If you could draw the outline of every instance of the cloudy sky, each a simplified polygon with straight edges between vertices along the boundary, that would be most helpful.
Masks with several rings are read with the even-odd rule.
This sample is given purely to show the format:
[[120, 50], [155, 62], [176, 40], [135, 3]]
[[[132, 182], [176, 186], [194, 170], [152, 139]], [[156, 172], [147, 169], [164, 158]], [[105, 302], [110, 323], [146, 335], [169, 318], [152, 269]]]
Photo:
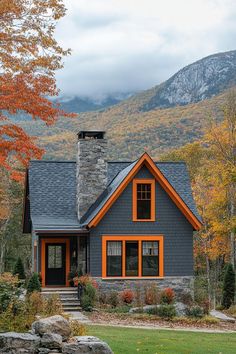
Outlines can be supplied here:
[[236, 0], [64, 0], [68, 10], [65, 18], [60, 21], [57, 28], [56, 37], [61, 45], [72, 48], [72, 55], [65, 60], [65, 67], [57, 74], [58, 84], [63, 94], [97, 97], [98, 98], [108, 94], [133, 92], [150, 88], [168, 78], [184, 66], [205, 56], [218, 52], [236, 49]]

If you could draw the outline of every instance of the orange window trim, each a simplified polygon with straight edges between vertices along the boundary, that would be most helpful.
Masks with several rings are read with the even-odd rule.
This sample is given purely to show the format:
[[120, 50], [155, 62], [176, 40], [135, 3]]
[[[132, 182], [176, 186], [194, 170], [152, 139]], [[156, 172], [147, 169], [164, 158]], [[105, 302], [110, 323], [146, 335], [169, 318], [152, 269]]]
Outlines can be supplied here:
[[[107, 236], [102, 236], [102, 278], [111, 279], [117, 279], [121, 278], [134, 279], [141, 278], [145, 279], [158, 278], [163, 278], [164, 274], [164, 239], [163, 235], [136, 235], [129, 236], [119, 235]], [[155, 276], [142, 276], [142, 241], [159, 241], [159, 275]], [[107, 276], [107, 241], [122, 241], [122, 276], [113, 276], [111, 277]], [[125, 241], [138, 241], [139, 245], [138, 276], [132, 277], [125, 275], [125, 259], [126, 261], [125, 252]]]
[[57, 238], [59, 239], [52, 238], [49, 238], [45, 239], [41, 239], [41, 271], [42, 283], [42, 287], [45, 287], [46, 277], [46, 244], [49, 243], [66, 243], [66, 284], [65, 284], [68, 288], [69, 284], [68, 275], [70, 271], [70, 240], [68, 239], [63, 239]]
[[185, 216], [191, 224], [195, 230], [200, 230], [202, 224], [185, 203], [179, 195], [158, 168], [153, 161], [150, 156], [146, 153], [144, 153], [123, 181], [97, 214], [90, 222], [88, 225], [89, 228], [97, 226], [97, 225], [123, 191], [131, 181], [135, 175], [140, 169], [141, 167], [145, 165], [168, 194], [173, 201]]
[[[133, 182], [133, 192], [132, 190], [133, 198], [132, 206], [133, 212], [133, 221], [138, 222], [151, 222], [155, 221], [155, 198], [156, 200], [155, 193], [155, 179], [134, 179]], [[139, 184], [150, 184], [151, 186], [151, 218], [149, 219], [138, 219], [137, 216], [137, 185]]]

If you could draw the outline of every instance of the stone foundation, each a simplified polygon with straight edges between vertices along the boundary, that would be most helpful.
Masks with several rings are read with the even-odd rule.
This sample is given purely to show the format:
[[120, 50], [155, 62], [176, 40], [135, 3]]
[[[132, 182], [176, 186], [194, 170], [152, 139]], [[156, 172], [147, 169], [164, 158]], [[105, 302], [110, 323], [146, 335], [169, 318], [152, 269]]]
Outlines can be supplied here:
[[126, 280], [120, 279], [109, 279], [105, 280], [101, 278], [95, 278], [98, 284], [100, 290], [105, 292], [116, 291], [121, 291], [125, 289], [130, 289], [134, 290], [139, 287], [144, 290], [145, 288], [150, 286], [154, 284], [158, 287], [158, 289], [162, 290], [166, 288], [171, 288], [176, 292], [177, 297], [184, 293], [191, 293], [193, 296], [193, 290], [194, 276], [184, 276], [182, 277], [166, 277], [162, 279], [124, 279]]

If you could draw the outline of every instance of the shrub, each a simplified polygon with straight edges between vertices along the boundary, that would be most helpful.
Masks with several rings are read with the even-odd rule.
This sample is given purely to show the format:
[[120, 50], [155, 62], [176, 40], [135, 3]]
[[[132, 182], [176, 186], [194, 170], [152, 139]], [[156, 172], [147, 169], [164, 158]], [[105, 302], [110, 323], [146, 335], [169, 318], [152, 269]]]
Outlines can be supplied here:
[[236, 317], [236, 305], [231, 305], [229, 309], [228, 308], [227, 313], [233, 316], [234, 317]]
[[137, 284], [135, 288], [135, 294], [136, 306], [139, 307], [143, 307], [144, 303], [143, 302], [143, 297], [142, 293], [141, 286], [140, 284]]
[[223, 287], [222, 306], [226, 309], [227, 309], [232, 305], [234, 301], [235, 291], [235, 273], [232, 264], [228, 264], [226, 267], [223, 283]]
[[72, 337], [77, 336], [85, 336], [87, 333], [86, 327], [82, 324], [77, 321], [73, 320], [74, 321], [70, 321], [70, 323], [71, 333]]
[[24, 266], [22, 261], [20, 257], [19, 256], [15, 264], [13, 272], [13, 275], [18, 275], [18, 278], [22, 280], [24, 280], [26, 278], [25, 273]]
[[156, 306], [154, 307], [148, 308], [145, 312], [151, 315], [158, 315], [158, 307], [160, 306]]
[[193, 304], [193, 299], [191, 293], [187, 292], [183, 292], [185, 293], [182, 293], [180, 297], [180, 301], [184, 304], [190, 306]]
[[201, 318], [204, 316], [204, 312], [203, 308], [197, 305], [193, 306], [192, 306], [186, 309], [186, 314], [188, 317]]
[[40, 291], [41, 289], [41, 283], [40, 285], [39, 277], [37, 273], [33, 273], [30, 279], [29, 280], [27, 287], [27, 293], [31, 293], [35, 291]]
[[107, 304], [107, 293], [103, 292], [104, 291], [99, 291], [98, 294], [98, 300], [100, 305], [104, 305]]
[[169, 319], [175, 317], [176, 315], [176, 313], [175, 306], [170, 304], [161, 304], [161, 305], [157, 307], [157, 315], [163, 318]]
[[113, 313], [127, 313], [129, 312], [131, 307], [127, 305], [122, 305], [124, 306], [119, 306], [114, 308], [110, 308], [106, 310], [106, 312]]
[[161, 304], [172, 304], [174, 301], [175, 297], [175, 293], [173, 289], [171, 288], [168, 288], [164, 289], [161, 293], [161, 298], [160, 300]]
[[21, 293], [21, 290], [18, 285], [18, 276], [14, 276], [10, 273], [2, 273], [0, 276], [0, 313], [5, 311], [11, 302], [17, 299]]
[[28, 331], [31, 327], [32, 322], [35, 321], [37, 315], [40, 315], [41, 317], [45, 317], [58, 314], [64, 315], [63, 313], [61, 304], [58, 298], [54, 297], [46, 299], [38, 292], [34, 292], [26, 296], [24, 300], [15, 299], [11, 301], [11, 302], [7, 308], [0, 316], [0, 325], [1, 331], [10, 331], [23, 332]]
[[110, 293], [107, 300], [108, 300], [108, 304], [112, 306], [113, 308], [117, 307], [119, 303], [119, 298], [118, 293], [117, 291], [114, 291], [110, 292]]
[[206, 316], [202, 317], [199, 321], [201, 322], [199, 323], [210, 324], [216, 324], [220, 322], [220, 320], [214, 317], [210, 316]]
[[210, 303], [208, 299], [206, 299], [206, 300], [202, 302], [201, 306], [205, 315], [209, 314], [210, 307]]
[[51, 316], [55, 314], [63, 314], [63, 309], [61, 301], [59, 295], [55, 294], [51, 295], [47, 298], [45, 303], [44, 306], [44, 314], [47, 316]]
[[156, 285], [154, 284], [150, 286], [145, 288], [145, 303], [148, 305], [154, 305], [158, 303], [158, 289]]
[[208, 300], [208, 286], [206, 277], [198, 276], [196, 276], [194, 280], [194, 299], [198, 304], [202, 304], [207, 298]]
[[132, 290], [126, 290], [122, 291], [120, 295], [123, 302], [127, 304], [131, 304], [133, 302], [134, 298], [134, 294]]
[[83, 310], [88, 311], [92, 311], [93, 308], [95, 304], [96, 296], [96, 290], [94, 286], [90, 283], [87, 283], [84, 288], [84, 290], [81, 299], [81, 306]]

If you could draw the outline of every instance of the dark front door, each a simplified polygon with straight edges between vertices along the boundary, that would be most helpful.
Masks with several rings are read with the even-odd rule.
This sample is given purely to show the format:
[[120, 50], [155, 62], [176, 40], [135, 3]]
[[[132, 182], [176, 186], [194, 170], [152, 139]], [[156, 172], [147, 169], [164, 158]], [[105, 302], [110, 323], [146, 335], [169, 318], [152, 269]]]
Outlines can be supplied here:
[[46, 285], [65, 285], [66, 283], [66, 244], [64, 243], [47, 243], [46, 246]]

